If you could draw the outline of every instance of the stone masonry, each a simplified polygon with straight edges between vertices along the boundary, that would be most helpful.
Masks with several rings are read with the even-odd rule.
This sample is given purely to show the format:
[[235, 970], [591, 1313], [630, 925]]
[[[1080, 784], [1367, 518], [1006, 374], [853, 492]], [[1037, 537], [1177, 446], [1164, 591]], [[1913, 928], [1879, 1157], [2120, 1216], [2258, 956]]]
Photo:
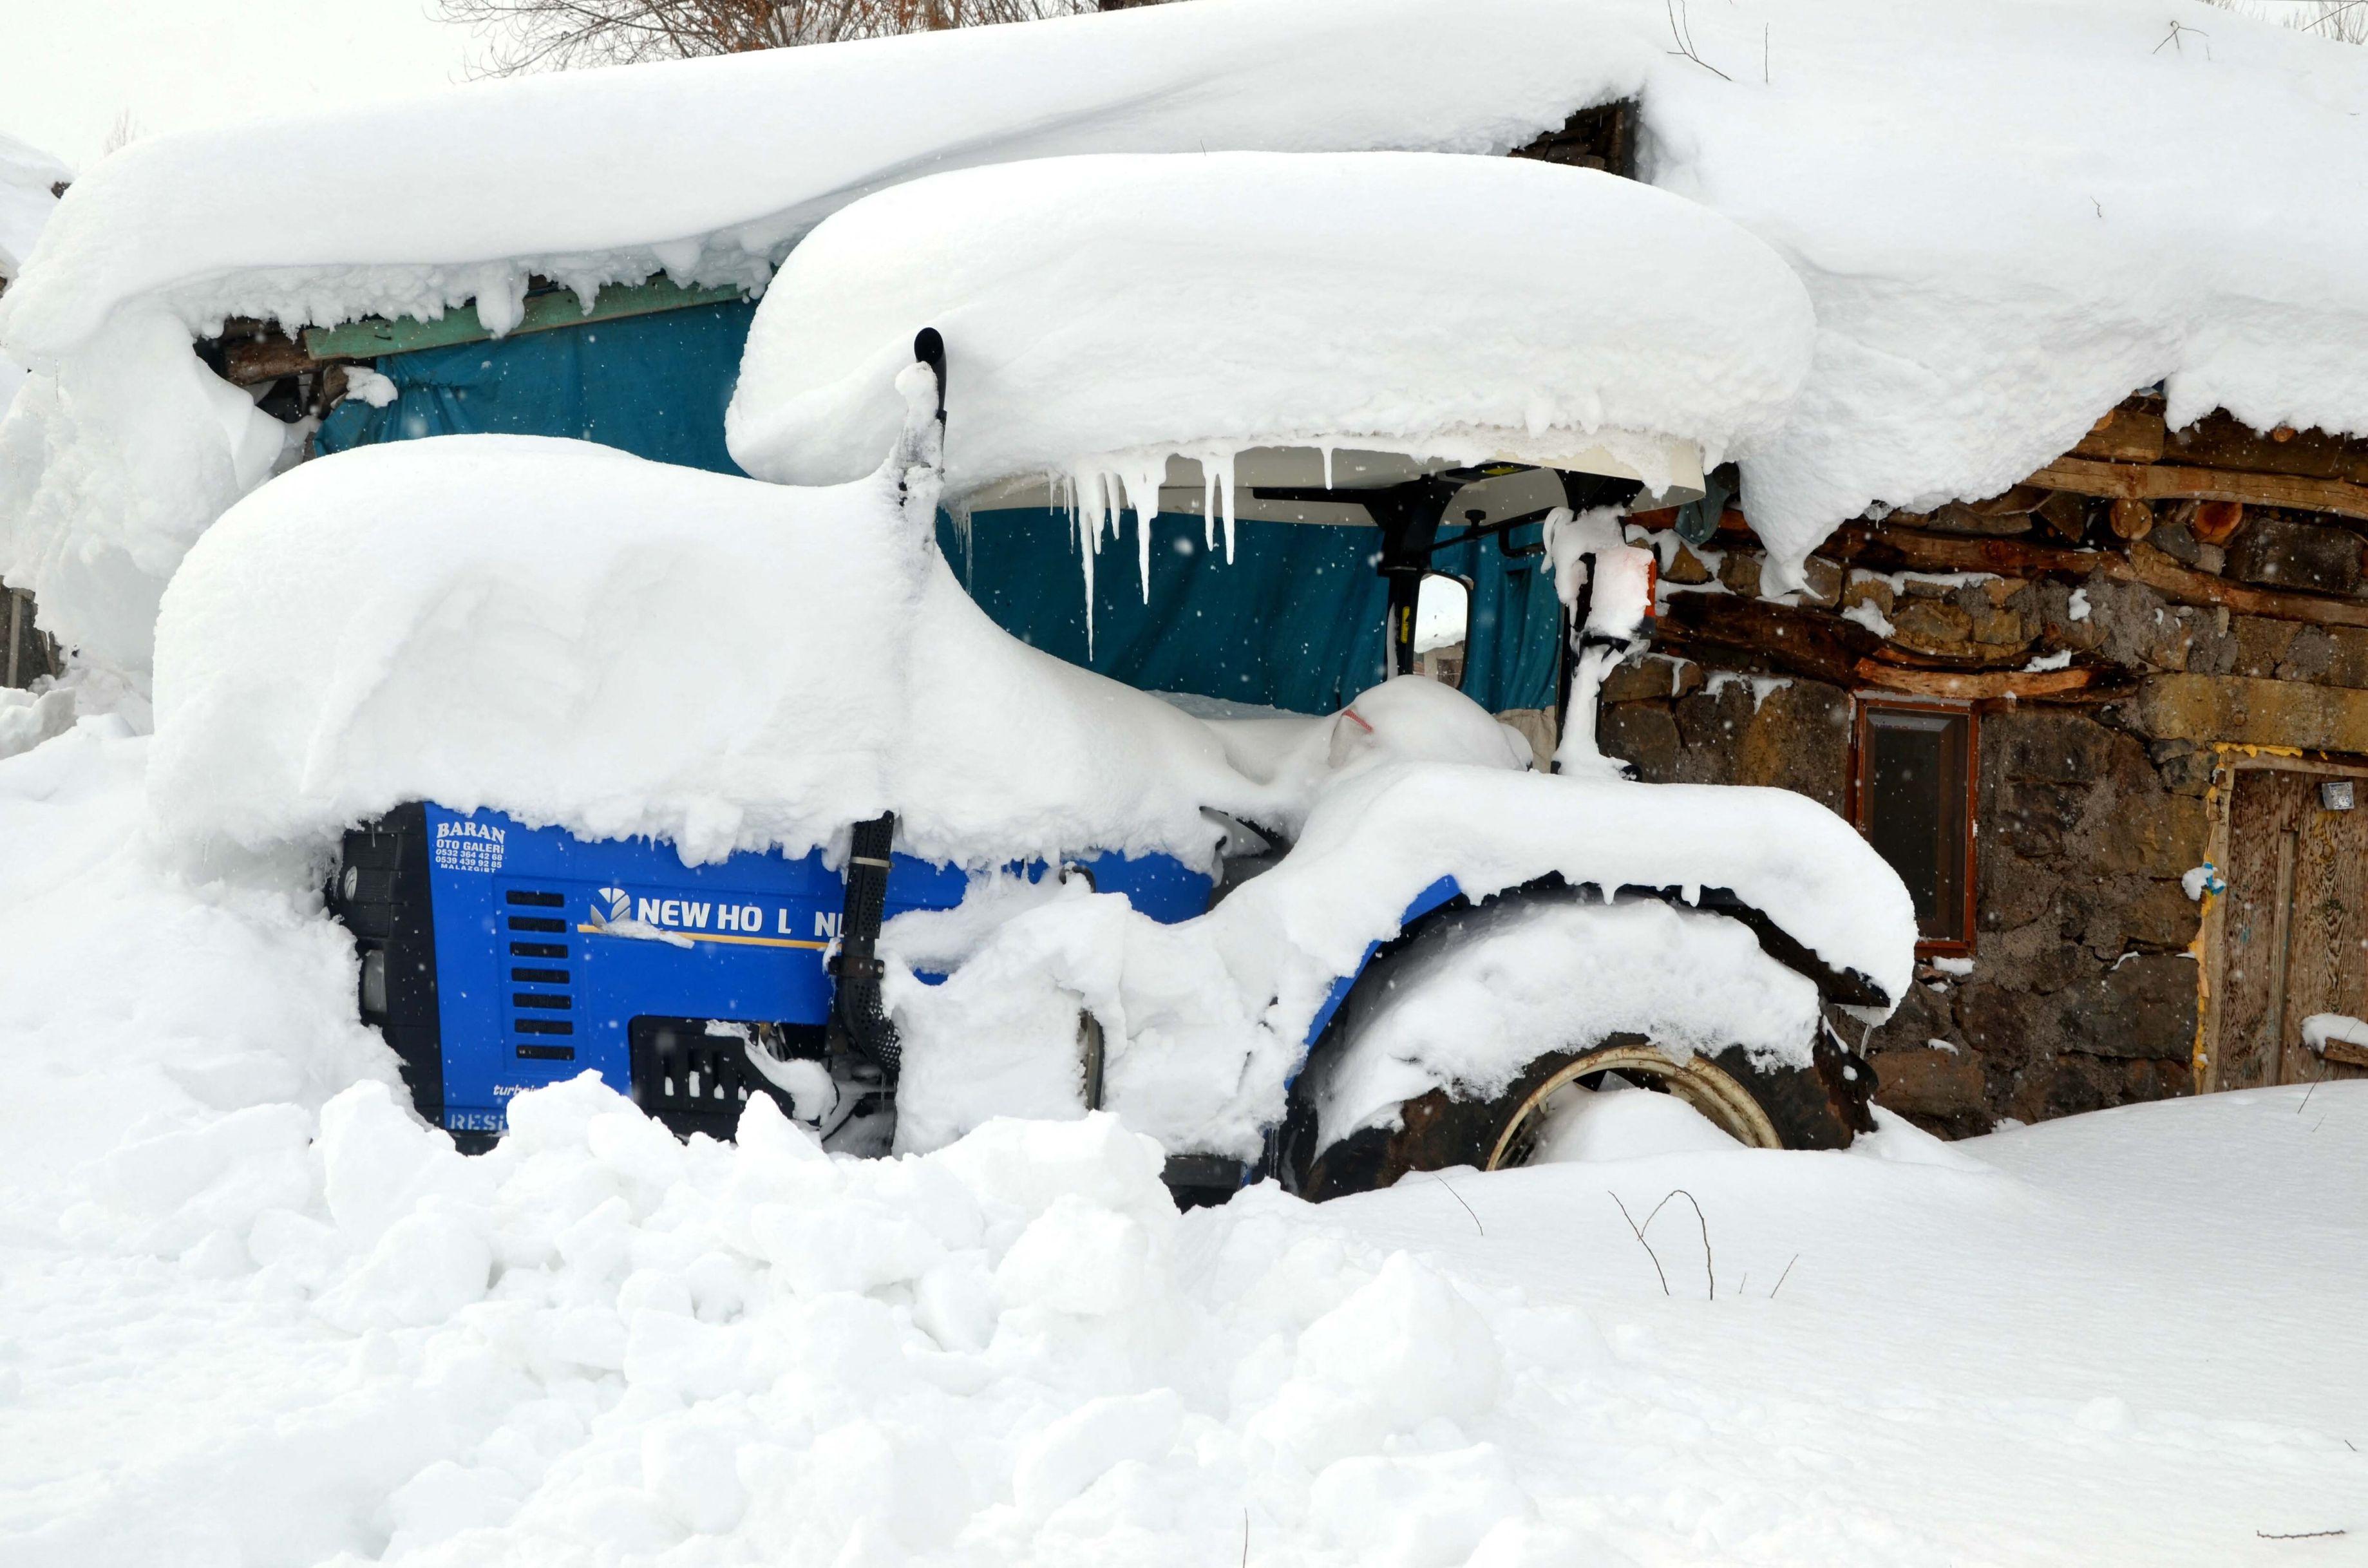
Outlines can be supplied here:
[[[1971, 574], [1865, 574], [1813, 562], [1811, 602], [1889, 629], [1894, 643], [1931, 656], [2010, 659], [2068, 649], [2115, 672], [2104, 691], [2070, 701], [1984, 702], [1979, 709], [1976, 947], [1973, 960], [1927, 964], [1893, 1019], [1865, 1038], [1885, 1105], [1945, 1135], [2190, 1092], [2196, 1019], [2198, 911], [2180, 878], [2204, 859], [2214, 740], [2368, 752], [2368, 632], [2176, 604], [2150, 587], [2093, 576], [2082, 584]], [[1848, 810], [1855, 696], [1845, 687], [1755, 666], [1752, 655], [1703, 647], [1698, 656], [1656, 650], [1616, 670], [1605, 686], [1599, 733], [1605, 753], [1633, 761], [1645, 779], [1782, 786]], [[2258, 582], [2359, 591], [2357, 534], [2266, 518], [2224, 551], [2165, 528], [2153, 543], [2193, 566]], [[1690, 551], [1664, 542], [1666, 576], [1678, 591], [1756, 593], [1759, 562], [1748, 551]]]

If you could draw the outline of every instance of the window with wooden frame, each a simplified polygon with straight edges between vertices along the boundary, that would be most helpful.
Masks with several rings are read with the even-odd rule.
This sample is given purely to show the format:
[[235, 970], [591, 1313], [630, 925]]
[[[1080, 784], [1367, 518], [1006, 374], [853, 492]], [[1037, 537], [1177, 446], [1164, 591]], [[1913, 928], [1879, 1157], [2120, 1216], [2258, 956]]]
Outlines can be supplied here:
[[1901, 877], [1914, 901], [1921, 955], [1965, 954], [1973, 949], [1975, 886], [1977, 717], [1972, 707], [1861, 695], [1857, 701], [1852, 800], [1856, 825]]

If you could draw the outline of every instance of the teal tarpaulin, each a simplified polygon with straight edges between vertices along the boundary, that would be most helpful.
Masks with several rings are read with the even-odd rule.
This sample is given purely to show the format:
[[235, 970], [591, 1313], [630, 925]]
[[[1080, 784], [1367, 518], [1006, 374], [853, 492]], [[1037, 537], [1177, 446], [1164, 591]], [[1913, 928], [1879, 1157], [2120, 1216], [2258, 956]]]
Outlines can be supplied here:
[[[1383, 677], [1385, 586], [1372, 567], [1380, 539], [1373, 528], [1240, 522], [1234, 561], [1203, 548], [1201, 518], [1166, 516], [1155, 520], [1149, 602], [1141, 590], [1133, 517], [1098, 555], [1090, 648], [1077, 534], [1066, 512], [1019, 511], [979, 515], [966, 541], [948, 522], [939, 527], [949, 559], [989, 615], [1026, 642], [1144, 689], [1174, 691], [1310, 712], [1333, 711]], [[734, 301], [385, 357], [375, 362], [399, 393], [384, 409], [351, 398], [330, 412], [314, 441], [324, 453], [392, 440], [466, 432], [584, 437], [657, 460], [736, 474], [723, 441], [723, 419], [755, 306]], [[1491, 710], [1549, 705], [1554, 686], [1555, 597], [1537, 558], [1510, 559], [1489, 540], [1441, 551], [1434, 564], [1474, 581], [1464, 690]]]
[[[1096, 558], [1090, 647], [1077, 535], [1066, 512], [1009, 511], [978, 515], [966, 542], [951, 524], [940, 524], [940, 542], [957, 574], [992, 618], [1030, 644], [1144, 689], [1176, 691], [1310, 712], [1334, 711], [1383, 677], [1386, 588], [1374, 568], [1381, 538], [1376, 529], [1248, 521], [1237, 523], [1234, 560], [1226, 562], [1223, 539], [1210, 551], [1201, 517], [1163, 515], [1153, 523], [1149, 597], [1144, 593], [1133, 514]], [[1508, 558], [1491, 540], [1442, 550], [1434, 564], [1473, 582], [1464, 690], [1491, 710], [1545, 706], [1553, 700], [1558, 605], [1540, 557]]]
[[522, 434], [577, 437], [616, 447], [651, 460], [737, 474], [725, 447], [723, 424], [755, 306], [734, 301], [600, 322], [584, 326], [381, 357], [376, 367], [395, 382], [399, 399], [381, 409], [349, 398], [329, 413], [314, 440], [324, 453], [396, 439], [468, 433]]

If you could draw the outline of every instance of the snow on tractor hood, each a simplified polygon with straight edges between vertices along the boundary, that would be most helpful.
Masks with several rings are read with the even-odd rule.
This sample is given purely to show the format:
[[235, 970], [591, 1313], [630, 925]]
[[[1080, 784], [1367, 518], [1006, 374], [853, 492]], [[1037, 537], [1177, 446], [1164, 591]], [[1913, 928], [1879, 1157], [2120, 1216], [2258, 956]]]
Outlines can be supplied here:
[[498, 810], [593, 837], [660, 836], [697, 863], [743, 849], [827, 847], [855, 821], [896, 810], [904, 848], [975, 869], [1089, 850], [1160, 851], [1209, 867], [1221, 833], [1206, 808], [1293, 835], [1299, 848], [1223, 905], [1249, 967], [1261, 949], [1292, 948], [1299, 966], [1252, 987], [1311, 1017], [1324, 987], [1443, 875], [1476, 897], [1551, 873], [1600, 885], [1732, 890], [1836, 970], [1855, 969], [1897, 996], [1914, 929], [1896, 880], [1849, 826], [1816, 803], [1782, 792], [1599, 784], [1526, 773], [1527, 745], [1458, 692], [1413, 676], [1360, 696], [1354, 716], [1214, 722], [1027, 647], [994, 625], [962, 590], [935, 547], [930, 485], [901, 499], [894, 463], [845, 486], [803, 490], [652, 463], [585, 442], [460, 436], [361, 449], [306, 465], [258, 490], [202, 540], [167, 591], [160, 621], [150, 801], [158, 830], [193, 857], [326, 846], [342, 828], [412, 799]]
[[978, 168], [916, 180], [861, 199], [825, 221], [792, 253], [758, 309], [726, 426], [734, 458], [753, 475], [794, 483], [837, 483], [869, 471], [903, 418], [894, 384], [915, 331], [936, 326], [949, 345], [948, 487], [954, 500], [996, 505], [998, 482], [1059, 476], [1093, 509], [1156, 509], [1162, 491], [1201, 479], [1230, 519], [1239, 453], [1310, 447], [1351, 461], [1311, 463], [1310, 482], [1371, 484], [1377, 454], [1404, 453], [1445, 466], [1511, 462], [1637, 478], [1650, 493], [1698, 493], [1702, 472], [1773, 431], [1809, 368], [1815, 324], [1806, 290], [1774, 250], [1707, 208], [1611, 175], [1531, 161], [1422, 153], [1236, 154], [1082, 157]]

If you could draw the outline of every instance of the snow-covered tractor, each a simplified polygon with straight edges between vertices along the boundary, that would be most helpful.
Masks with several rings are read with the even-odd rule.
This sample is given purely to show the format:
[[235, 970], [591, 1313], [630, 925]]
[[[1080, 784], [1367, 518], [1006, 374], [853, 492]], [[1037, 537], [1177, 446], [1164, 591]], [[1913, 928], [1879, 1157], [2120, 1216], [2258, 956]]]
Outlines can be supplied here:
[[[793, 250], [758, 312], [728, 425], [746, 480], [668, 468], [570, 441], [450, 437], [308, 463], [242, 503], [189, 555], [160, 622], [158, 797], [199, 835], [244, 846], [342, 836], [329, 903], [356, 937], [362, 1017], [386, 1032], [423, 1113], [464, 1139], [495, 1137], [516, 1092], [595, 1070], [681, 1131], [729, 1136], [746, 1103], [765, 1096], [833, 1147], [867, 1154], [936, 1146], [990, 1117], [1111, 1111], [1168, 1149], [1171, 1185], [1205, 1198], [1267, 1176], [1319, 1198], [1388, 1183], [1407, 1171], [1586, 1153], [1612, 1093], [1749, 1146], [1838, 1148], [1866, 1126], [1871, 1077], [1833, 1025], [1839, 1008], [1879, 1017], [1907, 982], [1915, 928], [1899, 880], [1839, 818], [1786, 791], [1631, 783], [1592, 744], [1596, 683], [1650, 635], [1654, 554], [1625, 538], [1629, 505], [1685, 501], [1788, 395], [1806, 357], [1805, 303], [1789, 268], [1740, 230], [1664, 192], [1578, 171], [1476, 157], [1247, 155], [1047, 160], [916, 180], [843, 209]], [[939, 543], [940, 521], [1049, 499], [1074, 508], [1082, 570], [1133, 513], [1147, 596], [1153, 515], [1197, 514], [1212, 553], [1243, 519], [1361, 531], [1386, 591], [1386, 679], [1330, 715], [1195, 711], [1060, 662], [1002, 631], [964, 592]], [[1541, 552], [1563, 610], [1554, 647], [1562, 729], [1549, 770], [1521, 736], [1417, 665], [1417, 626], [1441, 548], [1477, 540]]]

